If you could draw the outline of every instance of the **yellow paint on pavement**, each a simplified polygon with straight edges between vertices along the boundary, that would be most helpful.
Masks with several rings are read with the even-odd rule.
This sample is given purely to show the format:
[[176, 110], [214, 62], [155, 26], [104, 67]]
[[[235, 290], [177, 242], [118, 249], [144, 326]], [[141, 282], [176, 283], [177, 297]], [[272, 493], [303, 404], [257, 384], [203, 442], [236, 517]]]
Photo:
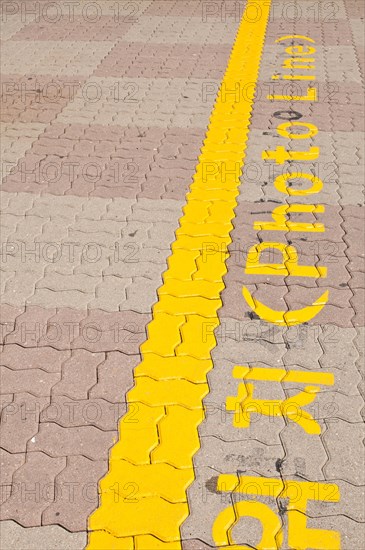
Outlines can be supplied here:
[[[142, 363], [135, 371], [135, 385], [128, 395], [129, 411], [120, 422], [118, 443], [111, 449], [109, 471], [100, 484], [100, 506], [91, 516], [89, 522], [89, 550], [119, 548], [145, 549], [181, 549], [180, 526], [189, 514], [186, 490], [194, 479], [192, 459], [200, 447], [198, 427], [204, 417], [202, 400], [208, 391], [206, 374], [211, 366], [211, 351], [217, 345], [211, 329], [219, 325], [217, 312], [221, 305], [222, 279], [226, 272], [225, 260], [228, 255], [220, 254], [231, 242], [230, 234], [249, 129], [253, 98], [243, 98], [237, 101], [236, 94], [222, 93], [222, 90], [233, 90], [238, 83], [242, 90], [247, 83], [256, 83], [270, 9], [270, 1], [260, 1], [261, 17], [255, 22], [243, 16], [223, 81], [211, 117], [207, 133], [176, 237], [168, 263], [169, 267], [164, 276], [165, 283], [159, 290], [159, 300], [153, 308], [153, 319], [148, 327], [148, 339], [141, 347]], [[246, 11], [259, 1], [248, 0]], [[207, 322], [211, 328], [208, 336], [205, 329]], [[113, 488], [116, 483], [118, 487], [117, 499]], [[181, 491], [185, 492], [185, 499], [181, 499]]]
[[278, 478], [257, 477], [231, 474], [224, 474], [219, 476], [217, 483], [217, 490], [229, 493], [233, 492], [253, 496], [250, 501], [240, 501], [232, 498], [233, 504], [221, 512], [217, 517], [213, 527], [213, 537], [217, 545], [224, 547], [229, 546], [229, 550], [248, 550], [252, 546], [235, 545], [232, 530], [241, 517], [253, 517], [261, 524], [262, 532], [261, 540], [254, 545], [257, 550], [275, 550], [282, 547], [283, 537], [283, 526], [281, 516], [272, 510], [267, 504], [255, 501], [257, 495], [268, 497], [277, 502], [281, 499], [285, 499], [285, 507], [287, 511], [286, 523], [288, 536], [286, 548], [302, 550], [312, 548], [324, 550], [340, 550], [340, 536], [338, 532], [328, 530], [311, 528], [307, 513], [308, 502], [312, 501], [331, 502], [338, 502], [340, 498], [340, 492], [338, 486], [333, 483], [328, 483], [285, 480]]
[[318, 299], [309, 306], [297, 310], [281, 311], [272, 309], [253, 297], [249, 290], [245, 287], [241, 290], [246, 301], [253, 311], [262, 319], [268, 322], [281, 326], [294, 326], [308, 322], [316, 316], [321, 311], [328, 301], [329, 292], [325, 291]]

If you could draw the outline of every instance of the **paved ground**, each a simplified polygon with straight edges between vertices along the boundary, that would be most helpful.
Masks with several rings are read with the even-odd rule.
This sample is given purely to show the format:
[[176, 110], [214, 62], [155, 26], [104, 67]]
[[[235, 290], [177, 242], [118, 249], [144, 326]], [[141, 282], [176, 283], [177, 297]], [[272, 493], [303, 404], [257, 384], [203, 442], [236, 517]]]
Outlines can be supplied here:
[[212, 547], [354, 550], [364, 547], [363, 347], [364, 337], [364, 217], [362, 186], [364, 179], [364, 78], [363, 2], [344, 0], [329, 3], [249, 1], [154, 0], [78, 2], [2, 1], [2, 315], [1, 549], [82, 549], [88, 542], [89, 549], [204, 549]]

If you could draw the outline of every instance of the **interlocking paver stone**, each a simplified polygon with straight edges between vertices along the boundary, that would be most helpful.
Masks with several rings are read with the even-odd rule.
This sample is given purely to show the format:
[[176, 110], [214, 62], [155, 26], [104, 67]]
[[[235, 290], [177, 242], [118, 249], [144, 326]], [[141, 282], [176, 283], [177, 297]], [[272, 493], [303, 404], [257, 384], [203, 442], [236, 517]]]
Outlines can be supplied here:
[[66, 467], [66, 457], [61, 457], [53, 458], [42, 452], [36, 452], [32, 453], [27, 453], [27, 458], [25, 463], [14, 473], [12, 481], [12, 494], [3, 506], [1, 514], [2, 519], [14, 519], [21, 525], [28, 527], [41, 525], [41, 519], [42, 513], [53, 499], [55, 492], [55, 477]]
[[[225, 545], [214, 540], [213, 525], [225, 508], [235, 505], [233, 534], [236, 544], [259, 546], [260, 522], [239, 517], [239, 509], [252, 495], [216, 486], [221, 473], [267, 480], [336, 484], [341, 492], [339, 502], [307, 501], [307, 528], [339, 531], [343, 550], [364, 548], [363, 442], [364, 280], [364, 215], [362, 182], [364, 178], [364, 79], [363, 3], [354, 0], [320, 3], [305, 0], [272, 2], [263, 47], [252, 114], [246, 109], [253, 83], [238, 92], [238, 103], [231, 102], [242, 66], [249, 75], [251, 55], [242, 52], [224, 101], [214, 104], [248, 0], [213, 2], [198, 0], [101, 0], [90, 4], [40, 0], [36, 2], [4, 2], [2, 8], [2, 119], [1, 324], [1, 543], [4, 548], [59, 550], [85, 548], [91, 515], [111, 494], [110, 480], [137, 487], [137, 505], [120, 498], [117, 520], [109, 513], [106, 532], [102, 521], [91, 546], [150, 550], [164, 546], [176, 522], [181, 522], [182, 550], [204, 550]], [[245, 271], [256, 245], [263, 242], [291, 244], [298, 252], [298, 265], [314, 267], [310, 273]], [[222, 129], [231, 109], [236, 118], [218, 145], [227, 156], [226, 166], [216, 166], [215, 152], [204, 180], [196, 180], [194, 193], [187, 195], [205, 142], [207, 129], [222, 115]], [[240, 111], [249, 113], [249, 130], [232, 232], [229, 220], [234, 195], [227, 191], [222, 202], [211, 184], [209, 169], [219, 173], [214, 182], [230, 185], [229, 162], [245, 128]], [[324, 225], [324, 232], [257, 227], [257, 223], [274, 222], [273, 209], [297, 204], [325, 206], [323, 211], [286, 214], [286, 221]], [[184, 478], [183, 488], [172, 482], [168, 489], [177, 502], [157, 496], [158, 479], [138, 481], [138, 462], [150, 463]], [[328, 302], [313, 318], [289, 327], [272, 322], [283, 311], [307, 307], [328, 290]], [[278, 497], [257, 496], [258, 504], [266, 504], [284, 526], [284, 549], [298, 547], [287, 539], [293, 515], [286, 498]], [[301, 190], [299, 196], [281, 192], [277, 177], [286, 172], [300, 172], [320, 177], [324, 186], [315, 194], [303, 194], [311, 185], [306, 178], [289, 178], [288, 191]], [[306, 139], [287, 138], [277, 128], [289, 120], [316, 125], [318, 132]], [[266, 98], [282, 90], [286, 74], [286, 94], [305, 95], [309, 84], [317, 89], [317, 101]], [[270, 248], [261, 254], [260, 263], [283, 264], [283, 252]], [[280, 147], [290, 155], [283, 163], [263, 159], [262, 154]], [[310, 80], [294, 80], [299, 70], [292, 67], [302, 56], [316, 59], [300, 71]], [[308, 426], [281, 404], [293, 402], [297, 412], [302, 398]], [[128, 479], [115, 477], [122, 459], [129, 461]], [[142, 530], [140, 534], [112, 535], [125, 524]], [[266, 3], [253, 2], [246, 27], [251, 33], [253, 12]], [[243, 396], [254, 400], [245, 425]], [[258, 306], [259, 302], [274, 311], [269, 322]], [[155, 503], [152, 524], [145, 505], [149, 498]], [[236, 366], [248, 369], [243, 379], [233, 375]], [[318, 158], [306, 158], [309, 147], [318, 147]], [[196, 405], [204, 395], [205, 420], [197, 427], [204, 413]], [[243, 286], [252, 294], [250, 304], [242, 295]], [[217, 235], [204, 241], [213, 224]], [[223, 232], [231, 237], [227, 255]], [[295, 34], [290, 42], [276, 39]], [[300, 150], [304, 158], [290, 160]], [[259, 408], [273, 407], [267, 416]], [[213, 319], [217, 306], [220, 326]], [[196, 431], [189, 435], [189, 421]]]
[[27, 547], [30, 550], [56, 550], [61, 547], [65, 550], [76, 550], [84, 548], [86, 541], [86, 534], [82, 532], [75, 533], [71, 533], [57, 525], [27, 528], [24, 528], [14, 521], [4, 521], [0, 523], [0, 531], [3, 544], [7, 547], [15, 546], [19, 548]]
[[85, 530], [87, 526], [87, 518], [96, 506], [98, 501], [98, 495], [95, 481], [101, 477], [105, 471], [106, 463], [102, 461], [90, 460], [82, 456], [70, 456], [67, 467], [57, 476], [56, 483], [56, 498], [43, 513], [42, 518], [42, 525], [51, 525], [58, 524], [72, 532], [81, 532]]

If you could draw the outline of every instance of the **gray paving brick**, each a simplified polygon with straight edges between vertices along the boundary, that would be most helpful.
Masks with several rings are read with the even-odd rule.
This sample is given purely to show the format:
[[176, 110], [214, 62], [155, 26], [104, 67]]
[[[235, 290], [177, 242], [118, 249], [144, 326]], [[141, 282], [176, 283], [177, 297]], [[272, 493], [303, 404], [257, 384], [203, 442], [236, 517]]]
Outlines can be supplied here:
[[342, 419], [335, 423], [328, 423], [328, 428], [323, 438], [329, 457], [328, 463], [324, 466], [324, 471], [327, 477], [334, 479], [339, 478], [355, 485], [360, 485], [364, 483], [363, 478], [363, 473], [361, 465], [364, 459], [364, 448], [362, 442], [364, 432], [363, 423], [354, 424], [350, 424]]
[[20, 548], [26, 547], [30, 550], [58, 550], [61, 544], [65, 550], [76, 550], [84, 548], [86, 541], [86, 534], [82, 532], [72, 534], [68, 531], [57, 525], [37, 527], [25, 528], [19, 525], [14, 521], [5, 521], [0, 523], [0, 527], [2, 542], [5, 548], [10, 548], [13, 546]]

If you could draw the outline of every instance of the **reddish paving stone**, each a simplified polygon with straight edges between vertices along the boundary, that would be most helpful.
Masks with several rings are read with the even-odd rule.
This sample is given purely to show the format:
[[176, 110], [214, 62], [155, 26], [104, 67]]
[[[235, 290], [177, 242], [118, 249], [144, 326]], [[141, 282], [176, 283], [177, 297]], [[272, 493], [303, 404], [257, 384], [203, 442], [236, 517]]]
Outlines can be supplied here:
[[54, 490], [55, 478], [66, 466], [66, 457], [52, 458], [41, 452], [35, 452], [33, 453], [28, 453], [25, 464], [15, 471], [12, 482], [12, 493], [3, 506], [1, 512], [1, 520], [13, 519], [25, 527], [41, 526], [42, 513], [54, 499]]
[[[126, 20], [122, 21], [112, 16], [94, 14], [89, 13], [85, 16], [77, 15], [69, 16], [63, 15], [48, 22], [46, 18], [42, 18], [42, 24], [36, 21], [29, 23], [12, 36], [11, 40], [18, 40], [38, 41], [42, 40], [49, 41], [51, 36], [52, 41], [90, 41], [90, 36], [95, 41], [111, 41], [122, 38], [131, 27], [133, 23]], [[100, 6], [98, 12], [100, 13]]]
[[70, 357], [71, 353], [70, 351], [60, 351], [50, 347], [34, 348], [23, 348], [22, 346], [15, 344], [6, 344], [1, 356], [1, 363], [9, 368], [14, 370], [39, 369], [49, 372], [61, 372], [62, 364]]
[[14, 395], [13, 394], [9, 394], [3, 393], [0, 396], [0, 412], [11, 403], [12, 403], [14, 399]]
[[28, 393], [16, 393], [14, 396], [14, 401], [2, 410], [2, 425], [1, 444], [3, 448], [12, 453], [21, 453], [26, 451], [27, 443], [30, 439], [38, 433], [40, 412], [49, 404], [49, 397], [36, 397]]
[[363, 3], [359, 2], [356, 0], [344, 0], [344, 2], [347, 14], [349, 18], [353, 18], [364, 19], [365, 15], [365, 6]]
[[0, 449], [0, 487], [1, 485], [0, 503], [1, 505], [10, 497], [11, 493], [13, 477], [15, 472], [24, 464], [25, 460], [25, 453], [10, 453], [3, 449]]
[[57, 395], [51, 397], [51, 403], [42, 410], [40, 417], [40, 422], [54, 422], [65, 428], [71, 427], [94, 426], [104, 431], [109, 431], [116, 430], [119, 418], [126, 412], [126, 404], [117, 403], [113, 404], [103, 399], [82, 399], [77, 400], [71, 399], [62, 395]]
[[220, 44], [213, 47], [206, 44], [155, 44], [118, 42], [107, 57], [103, 60], [95, 72], [95, 76], [100, 76], [120, 78], [124, 77], [135, 78], [141, 77], [150, 78], [180, 78], [221, 79], [226, 67], [226, 62], [231, 49], [230, 45]]
[[72, 532], [86, 530], [87, 526], [88, 517], [97, 506], [98, 500], [98, 489], [97, 482], [107, 469], [107, 461], [94, 461], [82, 456], [69, 456], [66, 468], [57, 476], [56, 483], [55, 499], [43, 513], [42, 518], [42, 525], [48, 525], [59, 524]]
[[17, 307], [3, 303], [0, 307], [1, 336], [1, 340], [3, 343], [7, 336], [7, 335], [13, 331], [16, 323], [17, 318], [24, 313], [25, 307]]
[[46, 423], [40, 423], [38, 435], [28, 442], [28, 450], [30, 455], [35, 451], [41, 451], [53, 457], [61, 457], [82, 455], [92, 460], [106, 460], [108, 457], [108, 450], [116, 440], [117, 431], [103, 431], [93, 426], [71, 427], [65, 428], [51, 422]]
[[97, 367], [97, 382], [95, 386], [90, 389], [89, 393], [90, 399], [103, 398], [113, 403], [120, 403], [125, 401], [125, 393], [133, 386], [133, 369], [140, 363], [140, 355], [128, 355], [124, 353], [116, 352], [108, 352], [104, 361]]
[[[62, 351], [70, 349], [76, 350], [80, 349], [93, 353], [99, 353], [118, 350], [129, 355], [135, 355], [139, 353], [139, 346], [145, 338], [147, 324], [151, 318], [150, 314], [137, 313], [133, 311], [108, 312], [97, 309], [87, 311], [71, 310], [70, 308], [48, 309], [36, 306], [27, 306], [25, 313], [11, 308], [4, 312], [4, 323], [7, 322], [6, 344], [17, 344], [26, 348], [43, 347], [48, 348], [51, 344], [54, 349]], [[56, 335], [60, 334], [60, 338], [55, 338], [53, 334], [47, 338], [47, 330], [54, 329], [54, 324], [58, 324], [59, 330]], [[15, 325], [11, 322], [15, 315]], [[5, 313], [11, 316], [5, 318]], [[10, 319], [9, 323], [5, 319]]]
[[48, 373], [39, 369], [19, 370], [15, 371], [6, 367], [0, 367], [2, 386], [2, 391], [5, 393], [19, 393], [26, 392], [31, 390], [34, 395], [38, 397], [46, 397], [50, 395], [51, 389], [61, 378], [61, 373]]
[[[182, 200], [188, 190], [200, 147], [205, 131], [201, 129], [182, 129], [126, 128], [115, 126], [106, 132], [99, 126], [88, 128], [82, 125], [74, 127], [57, 125], [49, 126], [4, 180], [3, 190], [10, 192], [48, 193], [57, 195], [68, 194], [80, 196], [87, 196], [137, 198], [171, 198]], [[91, 164], [99, 174], [92, 178], [89, 171]]]
[[[40, 344], [43, 339], [44, 342], [44, 335], [46, 334], [48, 321], [55, 313], [56, 309], [47, 309], [36, 306], [27, 306], [24, 312], [17, 316], [15, 323], [14, 330], [6, 335], [6, 343], [16, 343], [24, 347], [34, 347]], [[42, 345], [49, 345], [49, 342], [46, 342]]]
[[90, 310], [86, 319], [81, 322], [80, 327], [80, 336], [73, 341], [72, 345], [72, 349], [83, 348], [94, 353], [112, 351], [118, 350], [129, 355], [134, 355], [138, 353], [140, 344], [146, 339], [146, 325], [151, 320], [151, 315], [145, 314], [141, 314], [130, 311], [114, 312], [106, 312], [99, 310]]
[[96, 354], [90, 352], [83, 349], [77, 349], [72, 351], [71, 357], [63, 363], [62, 372], [62, 379], [52, 389], [52, 396], [60, 395], [79, 400], [87, 398], [89, 389], [95, 385], [97, 381], [97, 367], [104, 359], [104, 354], [100, 353]]
[[29, 74], [23, 75], [9, 74], [7, 75], [2, 75], [2, 91], [0, 98], [2, 107], [1, 112], [1, 120], [4, 122], [21, 123], [32, 122], [39, 122], [47, 124], [54, 120], [56, 117], [75, 95], [84, 83], [85, 79], [72, 77], [55, 77], [51, 75], [37, 75]]
[[202, 5], [194, 0], [154, 0], [147, 8], [144, 13], [144, 15], [171, 16], [177, 17], [182, 16], [188, 16], [201, 17], [202, 11]]
[[80, 335], [81, 322], [87, 317], [87, 312], [69, 308], [58, 308], [55, 314], [49, 318], [49, 323], [55, 330], [54, 332], [56, 336], [51, 335], [51, 332], [46, 332], [46, 336], [41, 341], [43, 345], [50, 345], [61, 350], [69, 350], [73, 341]]

